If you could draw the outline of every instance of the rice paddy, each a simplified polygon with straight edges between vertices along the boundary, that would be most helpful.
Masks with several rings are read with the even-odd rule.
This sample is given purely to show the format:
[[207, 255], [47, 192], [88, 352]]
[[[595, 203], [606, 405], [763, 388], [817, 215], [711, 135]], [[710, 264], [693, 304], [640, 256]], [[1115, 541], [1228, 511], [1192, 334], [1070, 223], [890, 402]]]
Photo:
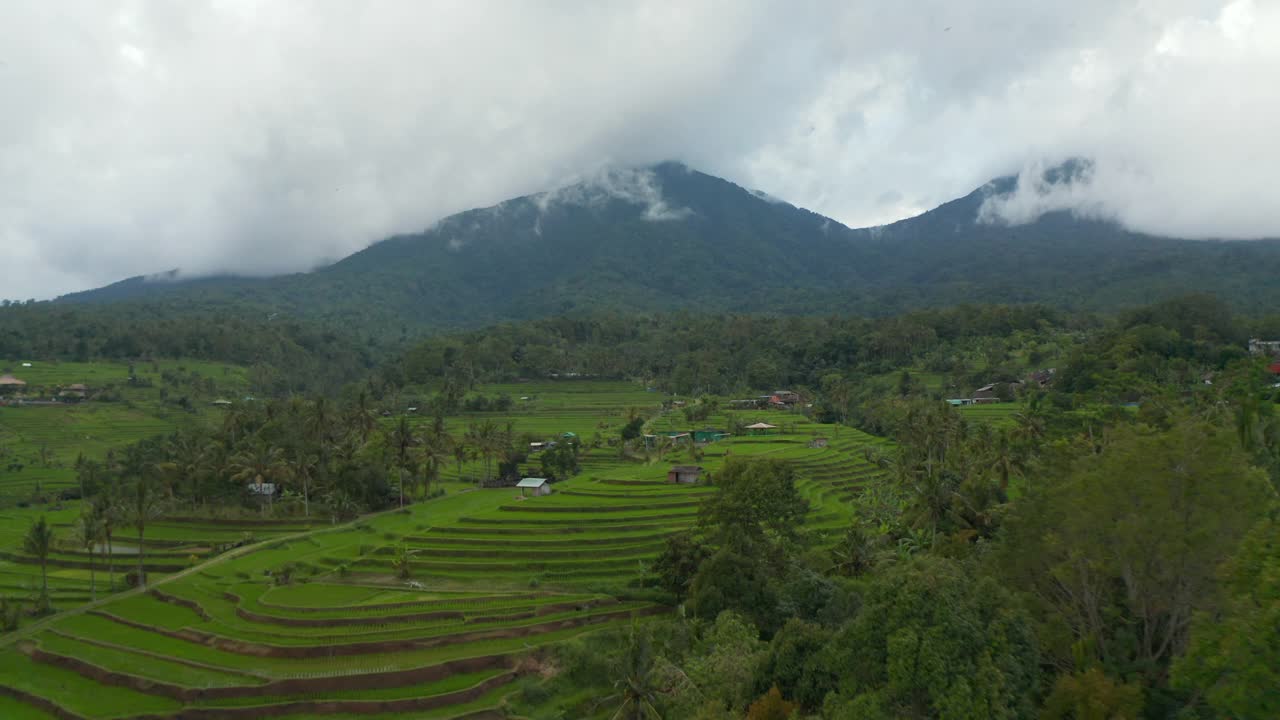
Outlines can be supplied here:
[[[811, 506], [808, 526], [833, 535], [847, 526], [852, 496], [880, 470], [863, 457], [862, 448], [885, 441], [851, 429], [817, 425], [798, 414], [764, 411], [738, 414], [738, 419], [778, 424], [777, 434], [732, 437], [697, 448], [657, 443], [647, 458], [626, 457], [603, 440], [616, 436], [632, 407], [650, 418], [651, 432], [725, 426], [724, 413], [690, 424], [676, 411], [660, 412], [660, 396], [623, 383], [568, 381], [483, 389], [523, 397], [509, 413], [466, 416], [450, 423], [454, 431], [480, 416], [514, 421], [516, 433], [551, 439], [568, 432], [603, 441], [584, 451], [579, 475], [555, 484], [552, 495], [523, 497], [515, 488], [477, 489], [470, 480], [481, 471], [477, 459], [449, 469], [445, 496], [337, 526], [289, 521], [255, 528], [256, 544], [221, 554], [196, 554], [239, 531], [207, 520], [170, 518], [148, 530], [149, 560], [165, 575], [145, 591], [130, 591], [75, 608], [0, 638], [0, 714], [5, 717], [122, 718], [239, 718], [278, 717], [445, 718], [496, 712], [526, 669], [520, 660], [531, 650], [604, 627], [625, 624], [670, 611], [637, 585], [668, 536], [690, 528], [714, 484], [668, 484], [671, 465], [698, 465], [713, 479], [729, 457], [762, 456], [791, 461]], [[56, 558], [68, 574], [67, 594], [85, 577], [76, 553], [60, 548]], [[50, 517], [60, 527], [73, 516], [70, 508]]]

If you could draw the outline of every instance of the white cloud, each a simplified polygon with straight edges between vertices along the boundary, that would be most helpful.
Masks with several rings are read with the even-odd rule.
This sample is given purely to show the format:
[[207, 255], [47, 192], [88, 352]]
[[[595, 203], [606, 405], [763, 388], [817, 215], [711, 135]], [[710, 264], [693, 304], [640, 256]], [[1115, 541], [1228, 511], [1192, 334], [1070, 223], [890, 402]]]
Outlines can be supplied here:
[[[885, 222], [928, 209], [998, 174], [1078, 155], [1095, 160], [1092, 180], [1066, 194], [1033, 192], [1007, 205], [1009, 215], [1069, 204], [1116, 217], [1136, 229], [1198, 237], [1280, 235], [1280, 207], [1272, 201], [1270, 174], [1280, 163], [1280, 145], [1271, 139], [1280, 111], [1280, 10], [1274, 2], [1190, 0], [1026, 4], [1017, 0], [827, 3], [744, 1], [599, 3], [582, 9], [535, 3], [294, 1], [24, 0], [0, 9], [0, 241], [17, 263], [0, 265], [0, 297], [43, 297], [177, 266], [196, 273], [224, 270], [261, 274], [303, 269], [361, 248], [376, 238], [429, 226], [450, 213], [608, 173], [602, 169], [676, 159], [856, 226]], [[640, 179], [618, 177], [611, 190], [639, 199], [656, 220], [678, 213]]]

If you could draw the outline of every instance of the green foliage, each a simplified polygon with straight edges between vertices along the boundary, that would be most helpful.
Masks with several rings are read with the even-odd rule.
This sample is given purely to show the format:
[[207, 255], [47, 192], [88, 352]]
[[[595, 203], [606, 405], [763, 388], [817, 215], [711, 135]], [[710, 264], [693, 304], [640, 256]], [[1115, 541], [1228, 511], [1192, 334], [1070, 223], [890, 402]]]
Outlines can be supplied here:
[[671, 535], [665, 540], [663, 549], [655, 559], [651, 567], [651, 572], [657, 579], [659, 587], [673, 595], [678, 603], [683, 601], [688, 595], [694, 579], [702, 563], [709, 555], [709, 549], [688, 532]]
[[1120, 683], [1106, 676], [1099, 668], [1095, 667], [1082, 672], [1060, 675], [1056, 680], [1051, 692], [1045, 701], [1041, 716], [1042, 720], [1138, 720], [1142, 717], [1143, 705], [1143, 694], [1141, 685]]
[[[1280, 253], [1274, 242], [1208, 243], [1135, 234], [1115, 224], [1055, 212], [1015, 228], [977, 220], [991, 194], [1013, 188], [1014, 178], [1002, 178], [920, 216], [879, 228], [854, 230], [791, 205], [767, 201], [733, 184], [672, 163], [649, 169], [666, 206], [689, 212], [655, 223], [644, 205], [607, 195], [589, 184], [565, 191], [589, 202], [547, 205], [545, 196], [520, 198], [446, 218], [422, 233], [389, 238], [317, 271], [266, 279], [216, 277], [184, 282], [157, 282], [139, 277], [66, 299], [51, 309], [62, 312], [69, 302], [107, 303], [117, 315], [237, 314], [287, 327], [305, 319], [363, 331], [382, 342], [399, 342], [414, 332], [476, 326], [570, 312], [744, 309], [768, 313], [821, 314], [837, 309], [875, 316], [912, 309], [976, 302], [1043, 302], [1054, 306], [1099, 309], [1128, 307], [1194, 290], [1221, 293], [1239, 307], [1274, 307], [1278, 298], [1271, 275]], [[924, 335], [897, 331], [871, 340], [891, 352], [918, 342]], [[695, 387], [716, 378], [691, 357], [680, 370], [681, 382]], [[555, 346], [524, 347], [521, 356], [539, 364], [556, 362]], [[233, 334], [209, 336], [170, 329], [195, 347], [236, 339]], [[760, 353], [745, 366], [768, 378], [782, 363]], [[1218, 316], [1188, 303], [1189, 327], [1219, 322]]]
[[792, 544], [800, 540], [800, 528], [810, 507], [796, 486], [794, 468], [788, 463], [777, 460], [734, 457], [728, 460], [716, 477], [718, 492], [703, 503], [699, 518], [699, 526], [710, 535], [716, 544], [731, 547], [738, 551], [760, 551], [774, 543]]
[[788, 720], [796, 709], [796, 705], [783, 699], [778, 687], [774, 686], [764, 695], [751, 704], [746, 715], [747, 720]]
[[45, 516], [41, 515], [36, 522], [32, 524], [23, 540], [23, 551], [29, 555], [38, 558], [41, 568], [41, 591], [37, 604], [38, 609], [47, 610], [49, 606], [49, 598], [47, 564], [48, 557], [53, 547], [54, 537], [53, 530], [47, 522]]
[[1199, 696], [1211, 717], [1228, 718], [1277, 717], [1280, 713], [1280, 625], [1280, 522], [1273, 516], [1259, 522], [1244, 540], [1239, 550], [1224, 569], [1228, 599], [1219, 612], [1202, 611], [1194, 619], [1188, 653], [1174, 665], [1174, 684]]
[[[872, 578], [865, 587], [863, 607], [851, 623], [834, 635], [823, 652], [823, 668], [841, 700], [828, 702], [839, 717], [856, 717], [849, 708], [873, 706], [901, 718], [1015, 718], [1029, 715], [1038, 685], [1038, 649], [1029, 617], [1017, 609], [1013, 597], [993, 579], [973, 576], [972, 571], [947, 560], [927, 559], [896, 567]], [[817, 697], [819, 686], [806, 691], [807, 697]], [[809, 684], [816, 684], [816, 672], [808, 673]]]
[[689, 605], [698, 617], [712, 619], [727, 611], [739, 613], [765, 632], [777, 628], [781, 621], [777, 613], [779, 601], [772, 569], [768, 563], [756, 553], [742, 554], [726, 545], [702, 563], [690, 586]]
[[1231, 432], [1197, 419], [1180, 419], [1169, 430], [1118, 427], [1100, 454], [1084, 456], [1064, 477], [1055, 480], [1018, 507], [1001, 550], [1006, 574], [1012, 585], [1031, 592], [1045, 616], [1045, 636], [1061, 639], [1045, 648], [1059, 663], [1070, 665], [1082, 653], [1089, 664], [1099, 662], [1112, 674], [1142, 673], [1154, 679], [1164, 675], [1171, 660], [1185, 649], [1192, 614], [1216, 607], [1218, 590], [1214, 574], [1274, 496], [1262, 472], [1249, 467], [1248, 459]]

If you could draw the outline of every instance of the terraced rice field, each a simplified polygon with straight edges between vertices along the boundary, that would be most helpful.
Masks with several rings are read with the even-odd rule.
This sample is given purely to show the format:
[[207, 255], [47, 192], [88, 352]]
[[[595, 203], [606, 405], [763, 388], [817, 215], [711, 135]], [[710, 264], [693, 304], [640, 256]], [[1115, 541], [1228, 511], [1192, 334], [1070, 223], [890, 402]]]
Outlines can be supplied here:
[[978, 422], [987, 423], [995, 427], [1013, 427], [1015, 423], [1014, 416], [1022, 407], [1019, 403], [993, 403], [989, 404], [962, 406], [957, 408], [961, 415], [972, 422]]
[[129, 364], [109, 362], [81, 363], [54, 363], [34, 362], [32, 368], [12, 367], [11, 372], [28, 383], [28, 395], [35, 399], [55, 397], [59, 387], [77, 383], [88, 385], [93, 393], [108, 388], [120, 398], [110, 402], [91, 399], [78, 404], [36, 404], [0, 406], [0, 507], [28, 497], [33, 490], [55, 491], [75, 485], [73, 464], [77, 456], [100, 460], [108, 451], [155, 435], [171, 432], [182, 423], [198, 422], [212, 414], [201, 399], [209, 388], [199, 391], [185, 385], [169, 388], [170, 398], [189, 396], [195, 403], [195, 414], [161, 401], [162, 373], [176, 373], [190, 379], [192, 372], [212, 382], [214, 394], [241, 395], [248, 383], [245, 369], [223, 364], [194, 361], [168, 360], [134, 365], [137, 376], [145, 381], [142, 387], [128, 384]]
[[[445, 497], [333, 528], [273, 527], [256, 546], [232, 551], [154, 584], [150, 592], [121, 595], [54, 618], [0, 641], [0, 716], [9, 717], [122, 718], [210, 718], [307, 717], [416, 718], [493, 717], [526, 669], [520, 659], [533, 649], [590, 631], [668, 612], [633, 589], [669, 535], [690, 528], [714, 486], [667, 484], [668, 466], [693, 462], [684, 448], [649, 462], [621, 458], [615, 448], [601, 447], [585, 454], [581, 475], [555, 485], [550, 496], [523, 498], [512, 488], [480, 490], [452, 481]], [[851, 496], [878, 471], [862, 457], [862, 446], [884, 442], [855, 430], [816, 425], [787, 414], [787, 434], [733, 438], [706, 446], [697, 462], [714, 477], [729, 456], [766, 456], [794, 462], [802, 490], [812, 503], [808, 526], [840, 533], [848, 522]], [[607, 423], [623, 411], [615, 399], [583, 412], [596, 399], [587, 394], [512, 414], [518, 426], [542, 428], [549, 434]], [[172, 520], [157, 525], [154, 544], [157, 563], [226, 537], [215, 524]], [[831, 439], [825, 448], [807, 447], [817, 432]]]
[[[219, 552], [245, 541], [247, 532], [260, 541], [306, 530], [309, 526], [293, 521], [246, 524], [231, 524], [196, 518], [170, 518], [149, 524], [145, 537], [143, 566], [152, 580], [183, 570], [216, 556]], [[125, 574], [138, 568], [137, 539], [132, 528], [122, 527], [116, 532], [109, 556], [105, 548], [99, 548], [91, 558], [87, 550], [59, 542], [48, 559], [50, 598], [54, 610], [68, 610], [110, 593], [112, 580], [117, 591], [125, 588]], [[37, 509], [12, 509], [0, 512], [0, 598], [33, 606], [42, 586], [38, 559], [22, 552], [22, 537], [32, 522], [42, 514], [51, 523], [57, 541], [69, 539], [79, 508], [73, 503], [59, 510]]]

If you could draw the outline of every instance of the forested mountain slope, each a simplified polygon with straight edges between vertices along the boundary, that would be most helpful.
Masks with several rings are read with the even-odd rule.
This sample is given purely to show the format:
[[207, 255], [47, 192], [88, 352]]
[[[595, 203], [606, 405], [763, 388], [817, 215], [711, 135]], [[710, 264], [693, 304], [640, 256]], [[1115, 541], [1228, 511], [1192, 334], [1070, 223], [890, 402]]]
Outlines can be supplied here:
[[1112, 223], [1055, 211], [1025, 225], [980, 222], [979, 210], [989, 196], [1011, 191], [1016, 180], [1004, 177], [927, 213], [883, 227], [857, 229], [677, 164], [668, 163], [452, 216], [421, 233], [391, 237], [315, 272], [264, 279], [220, 277], [181, 281], [135, 278], [96, 290], [65, 296], [57, 302], [142, 302], [208, 308], [243, 308], [358, 326], [382, 336], [421, 330], [473, 327], [498, 321], [602, 310], [654, 311], [678, 309], [784, 313], [847, 312], [874, 314], [961, 302], [1044, 302], [1070, 308], [1115, 309], [1194, 290], [1214, 292], [1238, 307], [1274, 306], [1280, 299], [1280, 240], [1221, 242], [1161, 238], [1130, 232]]

